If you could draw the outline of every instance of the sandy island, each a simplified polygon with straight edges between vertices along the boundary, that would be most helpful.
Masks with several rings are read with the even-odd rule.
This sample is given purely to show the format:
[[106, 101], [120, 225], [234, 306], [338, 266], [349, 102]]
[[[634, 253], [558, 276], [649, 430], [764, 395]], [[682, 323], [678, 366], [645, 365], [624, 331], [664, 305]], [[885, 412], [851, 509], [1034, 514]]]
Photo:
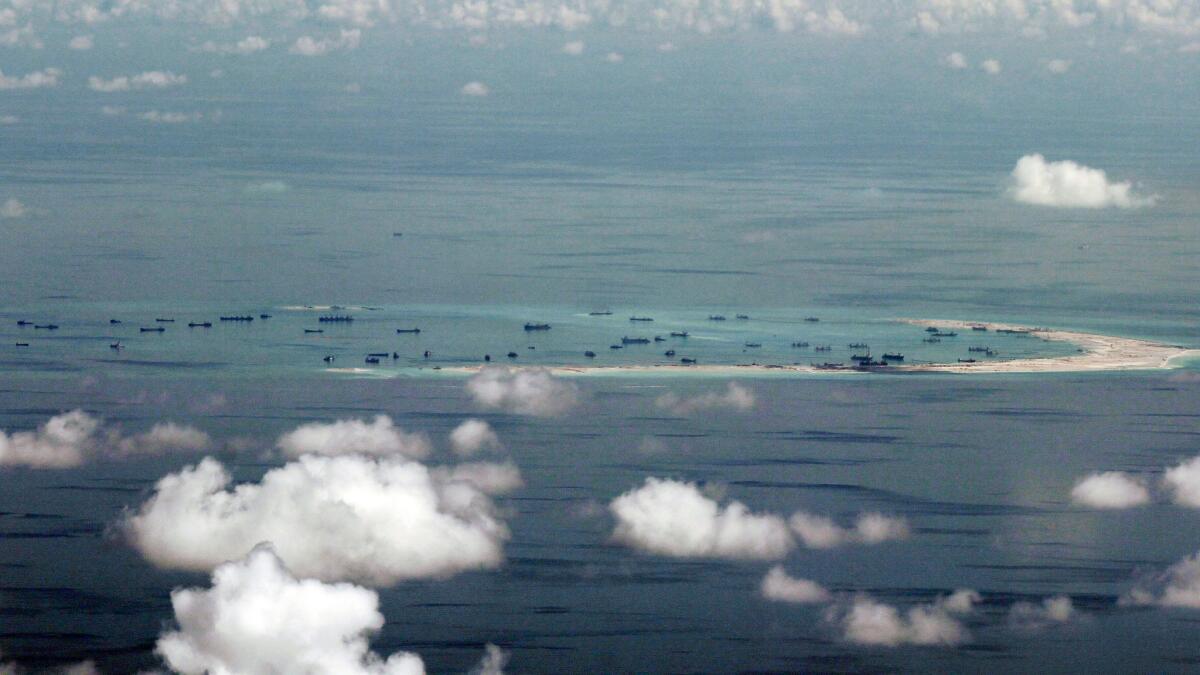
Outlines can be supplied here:
[[[902, 323], [958, 331], [970, 331], [977, 327], [985, 328], [990, 332], [1005, 331], [1022, 334], [1042, 340], [1067, 342], [1078, 346], [1078, 353], [1068, 356], [978, 360], [974, 362], [907, 364], [860, 368], [850, 366], [826, 367], [804, 364], [660, 364], [604, 366], [544, 366], [546, 370], [558, 376], [620, 375], [625, 374], [691, 374], [713, 376], [734, 376], [799, 373], [1044, 373], [1122, 371], [1167, 369], [1178, 367], [1185, 359], [1200, 358], [1200, 350], [1137, 339], [1008, 324], [946, 320], [900, 319]], [[485, 364], [418, 369], [424, 372], [430, 370], [449, 375], [468, 375], [481, 371]], [[361, 368], [331, 368], [327, 371], [352, 374], [388, 376], [385, 371]]]

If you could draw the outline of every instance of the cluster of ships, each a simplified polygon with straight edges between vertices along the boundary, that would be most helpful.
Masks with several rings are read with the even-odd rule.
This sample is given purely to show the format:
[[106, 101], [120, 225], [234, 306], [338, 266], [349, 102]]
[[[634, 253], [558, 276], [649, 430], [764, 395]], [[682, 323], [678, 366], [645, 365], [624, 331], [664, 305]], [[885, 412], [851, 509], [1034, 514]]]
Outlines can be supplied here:
[[[846, 347], [851, 350], [848, 363], [829, 361], [812, 364], [819, 369], [882, 369], [905, 362], [905, 355], [898, 351], [884, 351], [876, 356], [866, 342], [851, 342]], [[685, 330], [672, 330], [663, 335], [644, 336], [626, 335], [608, 346], [609, 351], [668, 342], [662, 356], [685, 365], [697, 364], [699, 360], [693, 355], [679, 355], [679, 349], [688, 342], [689, 332]], [[318, 315], [317, 322], [321, 327], [305, 327], [304, 334], [324, 333], [324, 325], [353, 324], [354, 316], [343, 313]], [[958, 337], [958, 332], [931, 326], [925, 329], [924, 343], [937, 343]], [[995, 357], [1000, 353], [988, 346], [970, 345], [967, 358], [958, 358], [959, 363], [975, 363], [978, 357]], [[261, 313], [256, 316], [251, 314], [220, 315], [219, 322], [247, 323], [271, 318], [271, 314]], [[401, 357], [398, 351], [368, 352], [363, 360], [369, 365], [377, 365], [386, 360], [396, 361]], [[810, 349], [819, 354], [828, 354], [834, 351], [832, 344], [814, 344], [802, 340], [789, 343], [792, 349]], [[174, 324], [176, 319], [158, 317], [152, 326], [139, 326], [139, 333], [164, 333], [166, 324]], [[16, 324], [22, 328], [53, 331], [60, 328], [57, 324], [20, 320]], [[526, 322], [522, 328], [528, 333], [551, 331], [551, 324], [543, 322]], [[644, 325], [654, 323], [654, 317], [633, 314], [628, 319], [631, 324]], [[421, 335], [421, 327], [395, 327], [395, 334]], [[212, 328], [212, 321], [188, 321], [187, 328]], [[996, 333], [1024, 335], [1030, 331], [1020, 329], [995, 329]], [[763, 347], [762, 342], [745, 341], [742, 352]], [[969, 324], [972, 332], [987, 332], [988, 328], [981, 324]], [[714, 314], [707, 317], [709, 321], [719, 322], [728, 320], [724, 315]], [[581, 352], [586, 359], [597, 359], [597, 352], [589, 349]], [[592, 311], [589, 317], [612, 316], [612, 311]], [[119, 340], [108, 345], [115, 350], [123, 349], [124, 345]], [[520, 356], [515, 350], [506, 353], [507, 359], [514, 360]], [[806, 323], [820, 322], [819, 316], [804, 317]], [[750, 316], [737, 313], [735, 320], [748, 321]], [[329, 353], [322, 360], [331, 364], [336, 357]], [[123, 324], [122, 319], [109, 319], [111, 325]], [[28, 347], [30, 342], [18, 341], [16, 347]], [[488, 363], [493, 359], [490, 354], [483, 354], [483, 360]], [[432, 352], [424, 350], [423, 357], [429, 359]]]

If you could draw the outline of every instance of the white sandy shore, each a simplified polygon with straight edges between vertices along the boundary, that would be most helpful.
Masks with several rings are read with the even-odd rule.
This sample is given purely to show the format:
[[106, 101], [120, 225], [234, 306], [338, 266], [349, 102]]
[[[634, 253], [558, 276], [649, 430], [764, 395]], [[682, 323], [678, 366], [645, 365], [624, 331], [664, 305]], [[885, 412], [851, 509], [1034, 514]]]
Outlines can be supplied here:
[[[1156, 370], [1177, 367], [1185, 359], [1200, 358], [1200, 350], [1136, 339], [1007, 324], [945, 320], [901, 319], [902, 323], [958, 331], [971, 331], [973, 326], [986, 327], [990, 333], [999, 330], [1021, 331], [1036, 339], [1073, 343], [1079, 348], [1079, 353], [1069, 356], [1036, 358], [979, 360], [973, 363], [943, 363], [898, 365], [876, 368], [857, 369], [849, 367], [826, 369], [810, 365], [786, 364], [703, 365], [663, 364], [607, 366], [550, 366], [545, 369], [558, 376], [594, 376], [632, 374], [656, 374], [718, 376], [734, 376], [810, 373], [836, 373], [857, 374], [874, 372], [897, 373], [1048, 373]], [[479, 372], [485, 365], [440, 367], [437, 371], [448, 375], [468, 375]], [[373, 374], [381, 372], [360, 368], [330, 368], [331, 373]]]

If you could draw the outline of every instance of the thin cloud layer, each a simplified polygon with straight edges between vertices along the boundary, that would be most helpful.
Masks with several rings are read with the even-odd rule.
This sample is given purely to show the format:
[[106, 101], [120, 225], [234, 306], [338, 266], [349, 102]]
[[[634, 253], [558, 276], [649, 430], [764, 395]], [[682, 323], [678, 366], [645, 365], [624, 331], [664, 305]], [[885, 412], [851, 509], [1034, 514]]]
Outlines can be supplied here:
[[749, 411], [755, 407], [756, 399], [752, 391], [731, 381], [723, 392], [708, 392], [692, 397], [681, 397], [671, 392], [664, 394], [656, 399], [655, 404], [662, 409], [669, 410], [678, 415], [687, 415], [697, 412], [703, 411], [724, 409], [741, 412]]
[[466, 387], [476, 404], [486, 409], [497, 409], [516, 414], [546, 417], [564, 414], [579, 403], [579, 390], [573, 383], [565, 382], [552, 376], [548, 370], [541, 368], [524, 369], [500, 367], [487, 367], [469, 379]]
[[450, 435], [451, 448], [454, 453], [463, 457], [471, 456], [483, 451], [494, 451], [502, 449], [502, 445], [497, 434], [486, 421], [472, 418], [465, 421], [455, 428]]
[[866, 544], [876, 544], [888, 541], [906, 539], [910, 534], [910, 529], [905, 519], [873, 512], [861, 514], [856, 521], [855, 526], [849, 529], [840, 527], [827, 517], [797, 511], [789, 518], [788, 525], [806, 547], [814, 549], [825, 549], [853, 543]]
[[935, 602], [912, 607], [903, 615], [896, 607], [879, 602], [864, 594], [856, 596], [851, 602], [833, 606], [826, 610], [825, 620], [837, 628], [845, 641], [858, 645], [882, 647], [896, 647], [904, 644], [953, 647], [968, 642], [971, 636], [958, 617], [970, 612], [981, 599], [978, 593], [972, 590], [961, 589], [946, 597], [938, 598]]
[[276, 444], [285, 456], [294, 458], [305, 454], [324, 455], [344, 455], [353, 454], [377, 456], [400, 456], [418, 459], [427, 457], [432, 449], [429, 439], [422, 433], [408, 433], [396, 426], [391, 418], [385, 415], [377, 415], [371, 422], [355, 419], [341, 420], [331, 423], [308, 423], [280, 436]]
[[[7, 198], [0, 206], [0, 218], [7, 219], [15, 219], [25, 217], [28, 213], [28, 208], [19, 200], [15, 198]], [[17, 118], [13, 118], [14, 124]]]
[[153, 564], [164, 568], [207, 571], [226, 561], [240, 558], [262, 541], [270, 541], [287, 567], [301, 576], [329, 580], [351, 580], [383, 587], [408, 579], [449, 576], [467, 570], [493, 568], [503, 562], [502, 546], [510, 535], [488, 496], [471, 482], [434, 473], [422, 464], [396, 457], [372, 458], [358, 455], [324, 456], [307, 455], [266, 473], [258, 483], [231, 484], [231, 476], [219, 462], [211, 458], [160, 479], [152, 497], [120, 524], [128, 542]]
[[788, 575], [782, 566], [776, 565], [770, 569], [760, 584], [760, 591], [763, 597], [769, 600], [798, 604], [822, 604], [828, 602], [832, 599], [832, 594], [819, 584], [811, 580], [794, 578]]
[[1092, 508], [1103, 509], [1123, 509], [1144, 505], [1150, 502], [1150, 492], [1142, 481], [1123, 472], [1110, 471], [1091, 474], [1079, 481], [1071, 491], [1071, 498], [1074, 503]]
[[50, 418], [36, 430], [11, 433], [0, 431], [0, 466], [21, 466], [43, 469], [66, 468], [76, 467], [94, 459], [120, 459], [134, 456], [160, 454], [169, 450], [200, 451], [208, 449], [212, 444], [208, 435], [194, 428], [168, 422], [156, 424], [147, 432], [125, 437], [118, 429], [104, 429], [101, 420], [79, 409]]
[[643, 486], [621, 495], [610, 502], [609, 509], [616, 521], [613, 539], [628, 546], [651, 553], [683, 558], [780, 559], [795, 545], [783, 519], [775, 514], [752, 514], [744, 504], [734, 501], [723, 507], [702, 493], [696, 484], [648, 477]]
[[348, 675], [423, 675], [425, 668], [419, 655], [398, 651], [385, 659], [370, 650], [368, 638], [385, 624], [375, 591], [345, 583], [332, 584], [294, 577], [269, 545], [254, 548], [244, 559], [219, 565], [213, 572], [211, 589], [177, 589], [170, 596], [178, 629], [164, 633], [157, 642], [156, 651], [174, 672], [192, 675], [211, 673], [336, 673]]
[[1156, 200], [1155, 196], [1144, 197], [1133, 194], [1131, 182], [1111, 182], [1103, 170], [1094, 169], [1069, 160], [1049, 162], [1040, 154], [1030, 154], [1019, 159], [1012, 173], [1013, 182], [1009, 193], [1015, 201], [1027, 204], [1063, 208], [1090, 208], [1094, 209], [1110, 207], [1129, 208], [1152, 205]]

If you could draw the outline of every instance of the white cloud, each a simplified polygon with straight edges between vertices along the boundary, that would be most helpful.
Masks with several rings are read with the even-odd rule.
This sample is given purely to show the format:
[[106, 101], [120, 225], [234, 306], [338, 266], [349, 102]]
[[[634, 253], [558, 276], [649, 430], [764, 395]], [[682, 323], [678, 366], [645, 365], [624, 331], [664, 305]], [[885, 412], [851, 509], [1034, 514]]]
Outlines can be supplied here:
[[402, 456], [417, 459], [427, 457], [432, 449], [429, 439], [424, 434], [406, 432], [394, 425], [392, 419], [385, 415], [377, 415], [371, 422], [355, 419], [341, 420], [331, 423], [308, 423], [280, 436], [276, 444], [285, 456], [292, 458], [307, 454], [326, 455], [337, 455], [356, 454], [378, 456]]
[[[855, 37], [863, 34], [866, 29], [865, 25], [848, 17], [837, 7], [831, 6], [823, 13], [811, 10], [804, 12], [803, 19], [806, 28], [810, 33], [826, 35]], [[776, 27], [783, 31], [782, 25], [777, 22]]]
[[[20, 118], [15, 115], [0, 115], [0, 125], [12, 125], [20, 122]], [[14, 210], [18, 207], [23, 208], [19, 201], [11, 198], [10, 199], [13, 203]], [[0, 214], [4, 213], [8, 203], [6, 200], [4, 207], [0, 207]], [[4, 217], [1, 214], [0, 217]]]
[[455, 454], [465, 457], [473, 455], [483, 450], [498, 450], [503, 448], [498, 436], [492, 428], [486, 421], [477, 419], [468, 419], [455, 428], [450, 435], [451, 448]]
[[146, 89], [158, 89], [185, 84], [188, 80], [187, 75], [177, 75], [168, 71], [148, 71], [132, 76], [120, 76], [107, 80], [94, 76], [88, 77], [88, 85], [91, 90], [104, 93], [121, 92]]
[[831, 593], [820, 585], [810, 580], [793, 578], [786, 573], [782, 566], [776, 565], [770, 569], [760, 584], [760, 591], [764, 598], [777, 601], [801, 604], [821, 604], [830, 601], [832, 597]]
[[782, 557], [795, 545], [783, 519], [773, 514], [752, 514], [744, 504], [734, 501], [723, 507], [702, 493], [695, 484], [647, 477], [643, 486], [618, 496], [608, 506], [616, 521], [613, 540], [647, 552], [676, 557], [710, 557], [740, 559], [777, 559]]
[[478, 664], [469, 671], [469, 675], [505, 675], [503, 670], [509, 659], [509, 654], [499, 647], [490, 643], [486, 645], [484, 656]]
[[1187, 43], [1178, 48], [1178, 52], [1184, 54], [1191, 54], [1200, 53], [1200, 41], [1196, 41]]
[[441, 480], [448, 482], [464, 482], [486, 494], [493, 495], [506, 494], [523, 487], [524, 483], [517, 466], [511, 462], [498, 463], [488, 462], [469, 462], [456, 465], [451, 468], [439, 467], [433, 470], [435, 475]]
[[150, 110], [137, 114], [138, 119], [149, 122], [159, 124], [179, 124], [191, 122], [197, 122], [203, 119], [204, 115], [198, 112], [188, 113], [173, 111]]
[[673, 42], [667, 41], [660, 44], [656, 46], [656, 50], [661, 53], [670, 53], [674, 52], [678, 50], [678, 48]]
[[332, 580], [351, 580], [386, 586], [406, 579], [448, 576], [465, 570], [497, 567], [502, 561], [502, 544], [510, 536], [488, 496], [465, 480], [447, 479], [421, 464], [398, 457], [378, 458], [350, 455], [330, 457], [307, 455], [266, 473], [259, 482], [231, 486], [231, 477], [220, 463], [211, 458], [160, 479], [152, 497], [135, 512], [128, 514], [122, 525], [128, 541], [147, 559], [160, 567], [203, 571], [244, 555], [260, 542], [270, 540], [287, 566], [301, 576]]
[[61, 70], [57, 68], [46, 68], [39, 71], [34, 71], [18, 77], [5, 75], [0, 69], [0, 90], [32, 89], [57, 87], [62, 74]]
[[0, 219], [11, 219], [22, 218], [28, 214], [28, 208], [22, 202], [15, 198], [10, 197], [4, 201], [0, 208]]
[[123, 106], [119, 106], [103, 105], [100, 110], [103, 115], [113, 117], [125, 115], [126, 110]]
[[101, 420], [80, 410], [74, 410], [51, 418], [35, 431], [15, 432], [11, 434], [0, 431], [0, 466], [24, 466], [34, 468], [67, 468], [79, 466], [92, 459], [116, 459], [139, 455], [160, 454], [168, 450], [201, 451], [211, 447], [211, 440], [207, 435], [193, 428], [170, 423], [157, 423], [149, 431], [131, 436], [123, 436], [118, 429], [104, 429]]
[[604, 60], [609, 63], [616, 64], [623, 62], [624, 58], [620, 53], [614, 52], [609, 52], [604, 56]]
[[230, 55], [247, 55], [266, 50], [270, 47], [272, 41], [259, 36], [251, 35], [233, 43], [219, 43], [211, 41], [206, 41], [195, 50], [203, 52]]
[[1019, 602], [1014, 604], [1010, 609], [1008, 617], [1011, 625], [1018, 628], [1028, 630], [1041, 630], [1053, 625], [1069, 623], [1077, 614], [1070, 596], [1058, 595], [1046, 598], [1041, 603]]
[[369, 649], [368, 637], [382, 628], [385, 619], [378, 609], [378, 597], [375, 591], [345, 583], [332, 584], [294, 577], [269, 545], [255, 547], [244, 559], [219, 565], [213, 572], [211, 589], [177, 589], [170, 594], [178, 630], [167, 631], [159, 639], [155, 649], [173, 671], [189, 675], [248, 673], [336, 673], [348, 675], [424, 675], [424, 666], [420, 656], [402, 651], [391, 655], [386, 660]]
[[70, 49], [78, 51], [84, 51], [92, 49], [94, 46], [94, 41], [92, 35], [79, 35], [74, 37], [69, 41], [68, 46]]
[[582, 41], [572, 41], [564, 44], [561, 49], [562, 53], [575, 56], [581, 55], [585, 49], [585, 43]]
[[1141, 197], [1132, 193], [1132, 185], [1128, 182], [1110, 182], [1104, 171], [1088, 167], [1068, 160], [1048, 162], [1040, 153], [1022, 156], [1012, 172], [1013, 183], [1008, 193], [1018, 202], [1036, 205], [1067, 208], [1103, 208], [1113, 206], [1124, 208], [1152, 205], [1157, 197]]
[[1149, 491], [1142, 481], [1122, 472], [1110, 471], [1091, 474], [1080, 480], [1071, 490], [1071, 498], [1073, 502], [1088, 507], [1102, 509], [1122, 509], [1147, 504], [1150, 500]]
[[996, 75], [1000, 73], [1002, 69], [1001, 63], [995, 59], [986, 59], [981, 63], [981, 67], [988, 75]]
[[306, 35], [297, 39], [289, 49], [289, 53], [305, 56], [320, 56], [334, 51], [351, 50], [355, 49], [360, 45], [362, 33], [360, 29], [342, 29], [337, 37], [316, 39]]
[[1119, 603], [1125, 605], [1154, 605], [1200, 609], [1200, 553], [1186, 557], [1162, 573], [1142, 579], [1134, 588], [1120, 598]]
[[905, 644], [936, 646], [956, 646], [970, 641], [970, 635], [957, 616], [968, 612], [981, 600], [977, 592], [965, 589], [931, 603], [911, 607], [904, 616], [896, 607], [881, 603], [864, 594], [856, 596], [850, 604], [831, 607], [826, 612], [824, 619], [839, 628], [844, 639], [851, 643], [870, 646], [893, 647]]
[[11, 47], [20, 47], [34, 49], [40, 49], [44, 48], [44, 44], [34, 31], [32, 24], [27, 24], [20, 28], [14, 28], [7, 31], [0, 32], [0, 46]]
[[282, 194], [288, 192], [291, 188], [289, 184], [280, 180], [269, 180], [267, 181], [259, 182], [248, 184], [243, 188], [243, 192], [247, 194], [267, 195], [276, 194]]
[[1166, 471], [1163, 477], [1163, 485], [1170, 492], [1175, 503], [1193, 508], [1200, 508], [1200, 455]]
[[490, 91], [489, 87], [484, 83], [477, 81], [467, 82], [460, 90], [461, 95], [473, 97], [485, 97], [489, 95]]
[[687, 415], [697, 412], [718, 409], [726, 409], [742, 412], [752, 410], [756, 403], [756, 399], [752, 391], [734, 382], [729, 382], [724, 392], [709, 392], [693, 397], [683, 398], [671, 392], [664, 394], [656, 399], [655, 403], [660, 408], [668, 410], [678, 415]]
[[536, 416], [554, 416], [562, 414], [575, 407], [580, 399], [576, 385], [554, 378], [547, 369], [537, 368], [524, 369], [501, 367], [487, 367], [469, 379], [466, 387], [476, 404], [484, 408], [498, 409], [517, 414]]
[[792, 530], [808, 548], [825, 549], [851, 543], [876, 544], [892, 540], [906, 539], [910, 533], [910, 529], [905, 519], [872, 512], [860, 514], [853, 529], [842, 528], [826, 517], [796, 511], [788, 521]]
[[944, 63], [949, 67], [953, 69], [965, 69], [969, 67], [969, 64], [965, 56], [960, 52], [953, 52], [944, 57]]
[[1046, 67], [1049, 72], [1056, 74], [1063, 74], [1070, 70], [1072, 63], [1070, 60], [1058, 59], [1051, 59], [1046, 63]]

